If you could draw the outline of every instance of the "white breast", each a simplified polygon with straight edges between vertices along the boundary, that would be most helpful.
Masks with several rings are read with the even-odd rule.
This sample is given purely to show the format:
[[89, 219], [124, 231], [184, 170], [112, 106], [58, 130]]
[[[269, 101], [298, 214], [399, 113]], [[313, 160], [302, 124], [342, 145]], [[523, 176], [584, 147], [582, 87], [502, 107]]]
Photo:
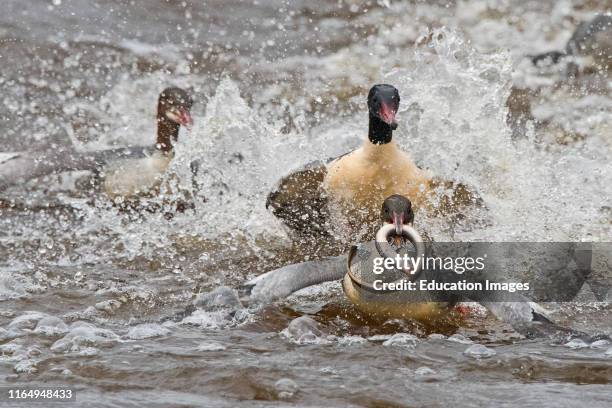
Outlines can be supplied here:
[[120, 161], [109, 165], [105, 170], [104, 188], [107, 194], [112, 198], [121, 196], [127, 198], [138, 196], [149, 193], [160, 184], [162, 176], [170, 163], [172, 155], [165, 155], [160, 152], [156, 152], [150, 156], [139, 159], [135, 159]]

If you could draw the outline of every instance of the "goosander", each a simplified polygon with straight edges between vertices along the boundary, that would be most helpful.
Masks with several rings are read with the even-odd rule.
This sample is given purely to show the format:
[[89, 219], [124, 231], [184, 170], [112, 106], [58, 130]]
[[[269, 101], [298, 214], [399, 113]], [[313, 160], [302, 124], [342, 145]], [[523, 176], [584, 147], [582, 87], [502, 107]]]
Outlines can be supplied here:
[[35, 178], [67, 171], [88, 170], [106, 175], [103, 186], [111, 198], [123, 193], [128, 196], [155, 186], [160, 174], [166, 169], [173, 155], [172, 142], [177, 140], [180, 125], [189, 126], [193, 123], [190, 113], [193, 99], [181, 88], [170, 87], [161, 92], [158, 102], [157, 123], [157, 143], [151, 146], [133, 146], [97, 151], [83, 152], [68, 148], [62, 148], [41, 152], [0, 153], [0, 191]]
[[161, 181], [161, 177], [170, 163], [174, 155], [172, 142], [177, 142], [180, 125], [190, 127], [193, 122], [190, 114], [190, 110], [193, 103], [192, 98], [183, 90], [179, 88], [166, 88], [159, 96], [157, 115], [157, 139], [154, 151], [150, 155], [140, 158], [131, 158], [109, 163], [103, 170], [102, 174], [104, 178], [104, 189], [108, 196], [114, 199], [115, 197], [130, 198], [147, 193], [155, 189]]
[[[478, 200], [463, 184], [439, 180], [417, 166], [408, 154], [399, 148], [391, 136], [398, 125], [395, 117], [399, 107], [400, 99], [398, 90], [393, 85], [379, 84], [370, 89], [368, 97], [369, 123], [368, 138], [360, 148], [325, 163], [318, 162], [312, 163], [282, 179], [274, 191], [269, 194], [266, 205], [292, 229], [308, 234], [325, 234], [332, 228], [329, 223], [331, 211], [346, 215], [350, 213], [348, 226], [352, 230], [366, 225], [370, 226], [369, 237], [375, 232], [378, 204], [391, 194], [400, 194], [409, 197], [416, 207], [447, 214], [453, 212], [457, 205], [468, 204]], [[438, 196], [439, 190], [446, 192]]]
[[[417, 267], [413, 271], [395, 270], [392, 274], [380, 275], [373, 273], [373, 260], [377, 257], [388, 258], [403, 253], [422, 256], [425, 252], [425, 241], [412, 225], [414, 217], [410, 200], [400, 195], [393, 195], [384, 200], [380, 214], [381, 227], [375, 241], [361, 243], [351, 248], [348, 254], [290, 265], [265, 273], [247, 282], [243, 287], [252, 302], [263, 303], [286, 297], [303, 288], [329, 281], [341, 280], [345, 296], [363, 313], [376, 318], [409, 318], [425, 321], [433, 321], [453, 311], [457, 302], [466, 301], [479, 302], [500, 320], [510, 324], [518, 331], [526, 335], [541, 331], [543, 325], [550, 329], [564, 330], [553, 323], [544, 308], [521, 295], [502, 292], [471, 293], [407, 291], [378, 291], [372, 289], [373, 279], [387, 279], [391, 281], [408, 277], [409, 280], [422, 279], [442, 279], [439, 270], [428, 270]], [[406, 250], [406, 245], [410, 242], [414, 247], [414, 251]]]

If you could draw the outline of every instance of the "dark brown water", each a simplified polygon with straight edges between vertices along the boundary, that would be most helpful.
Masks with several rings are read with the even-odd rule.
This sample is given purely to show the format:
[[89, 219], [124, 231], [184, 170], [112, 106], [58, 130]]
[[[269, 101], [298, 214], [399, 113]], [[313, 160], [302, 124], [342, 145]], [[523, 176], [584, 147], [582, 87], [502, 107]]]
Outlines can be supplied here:
[[[2, 192], [0, 208], [0, 385], [67, 385], [77, 389], [78, 406], [228, 406], [339, 406], [371, 407], [470, 406], [609, 407], [612, 403], [612, 352], [609, 344], [564, 346], [547, 339], [527, 340], [483, 312], [452, 327], [423, 327], [413, 322], [366, 322], [345, 299], [339, 286], [332, 283], [262, 309], [244, 307], [230, 312], [185, 311], [196, 295], [223, 285], [234, 286], [269, 269], [314, 256], [309, 246], [291, 242], [279, 223], [264, 208], [266, 194], [280, 175], [312, 160], [336, 156], [360, 144], [367, 125], [364, 97], [371, 83], [390, 82], [399, 87], [402, 97], [397, 138], [418, 164], [439, 175], [475, 185], [487, 205], [485, 213], [468, 214], [463, 224], [451, 229], [444, 220], [418, 218], [416, 226], [440, 240], [612, 241], [611, 77], [585, 57], [576, 78], [568, 79], [569, 66], [534, 67], [523, 56], [562, 48], [577, 24], [609, 6], [605, 1], [417, 2], [285, 1], [3, 1], [0, 5], [0, 152], [53, 149], [73, 144], [82, 149], [153, 143], [156, 96], [171, 83], [189, 89], [195, 98], [193, 132], [182, 132], [172, 172], [183, 180], [193, 159], [202, 160], [210, 170], [200, 176], [195, 210], [169, 219], [158, 213], [133, 218], [112, 208], [102, 193], [86, 187], [89, 175], [78, 173], [36, 180]], [[556, 321], [591, 333], [612, 333], [610, 302], [549, 305]], [[286, 333], [289, 322], [304, 314], [318, 320], [324, 335], [304, 345]], [[477, 358], [465, 350], [480, 343], [496, 354]]]

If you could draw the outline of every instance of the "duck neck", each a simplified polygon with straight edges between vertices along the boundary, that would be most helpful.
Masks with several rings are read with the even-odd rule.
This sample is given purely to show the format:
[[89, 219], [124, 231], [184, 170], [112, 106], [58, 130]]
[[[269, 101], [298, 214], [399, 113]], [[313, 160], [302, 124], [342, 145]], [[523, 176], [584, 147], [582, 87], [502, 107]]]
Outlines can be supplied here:
[[366, 140], [363, 145], [363, 149], [364, 157], [369, 160], [378, 162], [384, 158], [389, 159], [395, 157], [397, 153], [398, 148], [394, 141], [389, 142], [384, 144], [379, 144], [371, 142], [371, 140]]
[[177, 140], [180, 126], [179, 124], [172, 121], [162, 114], [158, 114], [157, 123], [157, 135], [156, 148], [164, 153], [170, 153], [173, 148], [172, 142]]
[[370, 115], [369, 124], [369, 129], [368, 138], [371, 143], [378, 145], [382, 145], [390, 143], [392, 140], [392, 133], [393, 131], [390, 125], [389, 125], [374, 115]]

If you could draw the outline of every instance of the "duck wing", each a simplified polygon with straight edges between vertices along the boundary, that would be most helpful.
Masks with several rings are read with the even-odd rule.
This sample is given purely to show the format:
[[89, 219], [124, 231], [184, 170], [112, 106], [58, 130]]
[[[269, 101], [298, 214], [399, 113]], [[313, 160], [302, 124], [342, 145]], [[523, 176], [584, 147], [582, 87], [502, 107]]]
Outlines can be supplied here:
[[147, 156], [155, 151], [155, 146], [131, 146], [119, 148], [95, 151], [76, 151], [72, 149], [59, 149], [42, 152], [30, 152], [0, 153], [0, 191], [14, 185], [28, 181], [35, 178], [67, 171], [87, 170], [98, 171], [110, 161], [126, 158], [139, 158]]
[[242, 288], [250, 297], [250, 299], [256, 302], [270, 302], [280, 298], [284, 298], [297, 291], [304, 288], [326, 282], [342, 279], [347, 270], [347, 255], [340, 255], [340, 256], [324, 258], [319, 260], [292, 264], [267, 272], [245, 283]]
[[36, 152], [17, 152], [13, 153], [3, 153], [0, 157], [0, 191], [17, 184], [25, 182], [31, 179], [53, 173], [55, 168], [65, 166], [67, 161], [60, 159], [61, 154], [55, 153], [47, 155]]
[[19, 157], [23, 153], [15, 152], [0, 152], [0, 165], [7, 162], [11, 160]]
[[156, 146], [130, 146], [126, 147], [123, 147], [111, 149], [87, 152], [79, 153], [72, 167], [80, 167], [79, 170], [96, 170], [114, 161], [126, 159], [138, 159], [150, 156], [157, 151]]
[[329, 217], [327, 207], [328, 199], [323, 188], [323, 182], [327, 173], [327, 165], [336, 159], [331, 159], [325, 162], [321, 161], [312, 162], [281, 179], [273, 190], [269, 193], [266, 203], [266, 208], [270, 208], [273, 214], [284, 222], [291, 229], [308, 236], [327, 236], [326, 224]]
[[551, 320], [549, 311], [536, 302], [531, 301], [525, 296], [500, 291], [484, 298], [470, 300], [476, 300], [487, 309], [499, 320], [509, 324], [519, 333], [528, 338], [541, 337], [557, 337], [561, 338], [582, 337], [588, 338], [586, 333], [559, 325]]

